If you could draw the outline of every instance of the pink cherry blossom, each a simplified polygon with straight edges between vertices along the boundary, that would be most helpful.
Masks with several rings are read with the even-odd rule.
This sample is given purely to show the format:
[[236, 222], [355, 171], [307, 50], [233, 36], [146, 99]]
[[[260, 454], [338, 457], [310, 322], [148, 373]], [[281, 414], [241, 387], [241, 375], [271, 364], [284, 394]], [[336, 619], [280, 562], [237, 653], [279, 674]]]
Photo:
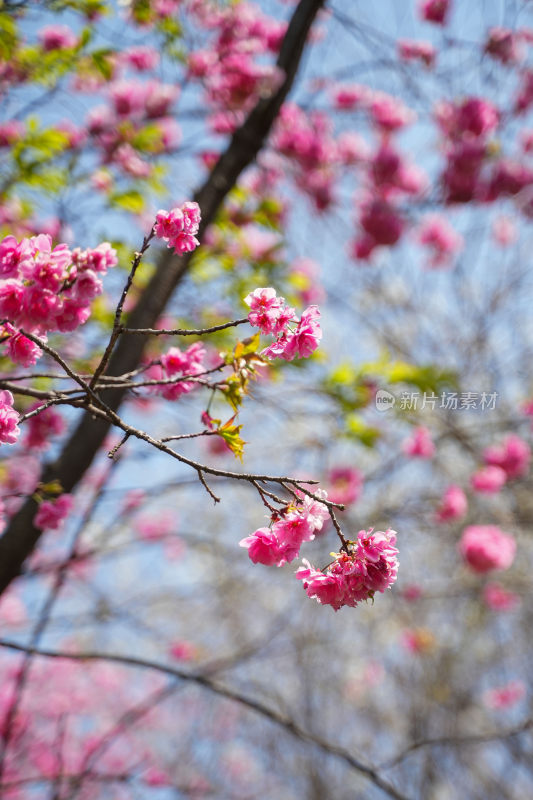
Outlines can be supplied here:
[[326, 573], [317, 570], [308, 562], [304, 560], [304, 567], [299, 568], [296, 573], [296, 578], [303, 581], [303, 586], [307, 594], [311, 598], [315, 597], [318, 603], [330, 605], [336, 610], [340, 609], [343, 605], [347, 604], [345, 601], [346, 594], [342, 572], [338, 570], [334, 573], [328, 569]]
[[152, 70], [159, 64], [160, 56], [159, 52], [155, 48], [140, 45], [129, 48], [123, 52], [122, 56], [124, 63], [140, 72]]
[[434, 648], [435, 642], [435, 637], [433, 633], [426, 628], [417, 628], [413, 629], [405, 629], [402, 633], [402, 637], [401, 638], [403, 646], [411, 653], [421, 655], [429, 652]]
[[333, 102], [336, 108], [340, 110], [351, 110], [362, 104], [366, 103], [370, 98], [370, 90], [366, 86], [355, 84], [341, 85], [336, 86], [333, 92]]
[[107, 170], [103, 169], [98, 169], [92, 174], [91, 179], [91, 185], [99, 191], [106, 192], [112, 188], [113, 184], [113, 179], [111, 175]]
[[[240, 546], [247, 548], [250, 559], [255, 563], [262, 563], [270, 566], [275, 565], [280, 566], [295, 559], [298, 555], [301, 545], [305, 542], [313, 540], [316, 532], [322, 529], [324, 521], [329, 517], [328, 509], [323, 503], [298, 491], [299, 498], [295, 503], [287, 508], [281, 516], [273, 517], [274, 521], [271, 528], [264, 527], [257, 530], [250, 536], [240, 541]], [[318, 498], [326, 499], [327, 495], [323, 490], [317, 490]]]
[[507, 474], [501, 467], [495, 466], [488, 466], [479, 470], [471, 476], [470, 482], [474, 491], [481, 493], [497, 493], [507, 481]]
[[504, 470], [508, 479], [512, 479], [522, 477], [528, 473], [531, 456], [531, 448], [525, 441], [516, 435], [511, 434], [499, 445], [492, 446], [487, 448], [484, 453], [484, 460], [489, 465], [497, 466]]
[[[25, 423], [25, 436], [23, 442], [24, 446], [32, 450], [42, 450], [47, 448], [51, 443], [51, 437], [60, 435], [65, 429], [65, 419], [52, 407], [45, 408], [39, 413], [29, 418]], [[37, 403], [32, 405], [28, 408], [28, 412], [38, 409], [41, 405]]]
[[16, 442], [20, 434], [20, 430], [17, 424], [20, 418], [18, 413], [13, 407], [13, 395], [8, 391], [4, 390], [0, 392], [0, 443], [13, 444]]
[[21, 598], [10, 590], [8, 593], [3, 595], [0, 601], [0, 619], [4, 625], [12, 627], [19, 627], [27, 621], [28, 617], [26, 607]]
[[327, 478], [328, 484], [328, 496], [330, 501], [346, 505], [350, 505], [358, 500], [361, 494], [363, 485], [363, 477], [360, 471], [352, 467], [335, 467], [329, 471]]
[[156, 541], [166, 537], [175, 531], [176, 527], [176, 518], [174, 513], [169, 510], [160, 511], [155, 515], [148, 512], [138, 517], [135, 522], [135, 528], [141, 539], [149, 541]]
[[62, 25], [50, 25], [40, 30], [38, 35], [45, 51], [49, 51], [73, 48], [78, 44], [78, 39], [72, 30], [66, 26]]
[[194, 234], [198, 233], [200, 221], [200, 210], [198, 204], [192, 202], [188, 202], [179, 207], [174, 208], [169, 211], [161, 210], [156, 214], [156, 223], [154, 229], [157, 236], [168, 242], [167, 246], [174, 248], [175, 253], [182, 254], [193, 250], [200, 244]]
[[504, 570], [510, 567], [514, 559], [516, 550], [516, 541], [511, 535], [503, 532], [499, 527], [492, 525], [476, 525], [467, 527], [464, 531], [459, 546], [459, 551], [467, 564], [474, 572], [483, 573], [493, 570]]
[[446, 24], [447, 18], [451, 8], [451, 0], [422, 0], [420, 7], [421, 15], [423, 19], [429, 22], [442, 25]]
[[376, 127], [385, 134], [397, 131], [413, 123], [416, 119], [416, 114], [403, 103], [399, 98], [389, 95], [384, 92], [374, 92], [369, 108], [371, 118]]
[[467, 512], [468, 504], [466, 496], [462, 488], [456, 485], [451, 485], [445, 492], [437, 509], [436, 518], [437, 522], [446, 522], [464, 517]]
[[89, 307], [78, 303], [74, 300], [66, 298], [61, 305], [55, 316], [55, 327], [62, 332], [71, 332], [73, 331], [88, 320], [91, 312]]
[[263, 353], [270, 356], [278, 356], [286, 360], [292, 360], [296, 357], [303, 358], [309, 357], [318, 347], [322, 337], [322, 333], [319, 322], [320, 312], [316, 306], [310, 306], [303, 312], [295, 332], [285, 332], [279, 340], [273, 345], [266, 349]]
[[0, 147], [9, 147], [23, 136], [25, 129], [25, 127], [23, 123], [17, 120], [9, 120], [0, 124]]
[[173, 118], [167, 117], [163, 117], [152, 124], [158, 129], [161, 139], [160, 151], [167, 152], [177, 148], [182, 138], [181, 129], [177, 122]]
[[63, 494], [53, 501], [46, 500], [40, 503], [37, 513], [34, 518], [34, 525], [41, 530], [57, 530], [72, 509], [74, 501], [72, 496], [68, 494]]
[[253, 563], [260, 563], [269, 566], [277, 565], [282, 566], [286, 561], [281, 548], [280, 544], [274, 531], [265, 527], [257, 530], [252, 534], [239, 542], [239, 546], [247, 548], [249, 557]]
[[143, 109], [147, 93], [147, 85], [136, 80], [120, 81], [110, 86], [110, 97], [113, 104], [115, 112], [120, 116], [129, 116], [139, 112]]
[[500, 114], [498, 110], [494, 105], [484, 98], [471, 97], [464, 100], [461, 104], [456, 107], [455, 116], [456, 135], [462, 135], [467, 133], [477, 137], [481, 137], [486, 135], [496, 129], [499, 123], [500, 118]]
[[178, 98], [180, 91], [179, 87], [168, 84], [162, 84], [155, 81], [151, 81], [145, 85], [144, 106], [146, 114], [149, 119], [164, 117], [169, 113], [171, 104]]
[[101, 280], [93, 270], [87, 269], [78, 274], [73, 285], [68, 291], [68, 296], [81, 305], [87, 305], [96, 297], [102, 293], [103, 289], [103, 285]]
[[523, 55], [518, 36], [512, 30], [501, 27], [494, 27], [489, 29], [487, 40], [485, 46], [485, 52], [502, 63], [509, 64], [519, 61]]
[[31, 248], [28, 240], [26, 238], [19, 243], [13, 236], [6, 236], [0, 243], [0, 276], [3, 278], [18, 276], [19, 267], [31, 257]]
[[331, 605], [336, 611], [344, 605], [355, 607], [360, 601], [373, 598], [375, 591], [383, 592], [395, 582], [398, 570], [398, 564], [395, 531], [375, 531], [371, 530], [359, 532], [357, 541], [349, 553], [343, 552], [336, 554], [334, 562], [328, 566], [324, 572], [317, 570], [304, 560], [304, 567], [299, 569], [296, 574], [297, 579], [301, 580], [308, 596], [316, 598], [319, 603]]
[[303, 514], [298, 510], [293, 510], [283, 515], [274, 525], [272, 529], [276, 536], [282, 548], [294, 555], [286, 560], [290, 560], [298, 554], [301, 546], [304, 541], [308, 541], [314, 539], [314, 530], [311, 526], [307, 514]]
[[169, 653], [174, 660], [187, 661], [193, 660], [196, 656], [197, 650], [194, 645], [187, 641], [180, 640], [172, 643], [169, 649]]
[[337, 152], [339, 160], [342, 164], [351, 165], [362, 163], [369, 158], [369, 149], [363, 138], [356, 131], [346, 131], [339, 134], [337, 141]]
[[483, 589], [483, 599], [486, 605], [493, 611], [508, 611], [513, 609], [519, 604], [520, 600], [518, 595], [505, 589], [501, 584], [494, 582], [488, 582]]
[[403, 453], [411, 457], [415, 457], [424, 459], [428, 459], [433, 457], [436, 451], [435, 445], [431, 438], [431, 434], [428, 428], [419, 425], [414, 431], [411, 436], [406, 439], [402, 444]]
[[276, 296], [276, 292], [272, 287], [256, 289], [245, 297], [244, 301], [251, 309], [248, 318], [251, 325], [260, 329], [262, 333], [267, 334], [273, 333], [276, 334], [284, 333], [289, 323], [297, 318], [294, 309], [287, 307], [284, 298]]
[[436, 51], [434, 47], [431, 43], [425, 41], [399, 40], [397, 43], [399, 58], [403, 61], [421, 61], [428, 69], [434, 65], [436, 57]]
[[135, 178], [148, 178], [152, 173], [152, 168], [150, 164], [142, 158], [136, 150], [128, 143], [123, 143], [114, 151], [112, 159], [115, 163], [121, 167], [124, 172]]
[[483, 697], [483, 701], [486, 707], [495, 710], [504, 710], [517, 704], [526, 694], [526, 688], [524, 682], [517, 680], [513, 680], [502, 686], [488, 690]]
[[[319, 501], [312, 498], [307, 495], [302, 495], [298, 490], [297, 494], [301, 497], [300, 511], [306, 520], [307, 524], [313, 533], [322, 530], [324, 522], [329, 519], [330, 515], [327, 506]], [[315, 489], [314, 494], [323, 499], [327, 499], [328, 495], [326, 491], [321, 489]]]
[[161, 769], [155, 766], [151, 766], [143, 772], [141, 779], [147, 786], [156, 787], [165, 787], [172, 786], [173, 782], [172, 779], [166, 770]]
[[423, 596], [423, 591], [421, 587], [417, 584], [409, 584], [403, 588], [401, 593], [404, 599], [408, 602], [415, 602]]
[[398, 242], [404, 229], [405, 224], [397, 209], [391, 203], [378, 199], [363, 202], [360, 208], [360, 224], [363, 231], [363, 237], [355, 244], [354, 255], [359, 258], [366, 258], [378, 246], [392, 246]]
[[[162, 369], [154, 365], [147, 371], [147, 375], [150, 379], [159, 380], [180, 376], [192, 376], [200, 374], [206, 367], [203, 362], [207, 352], [201, 342], [197, 342], [189, 346], [185, 352], [176, 347], [171, 348], [160, 357]], [[200, 385], [193, 381], [179, 380], [172, 384], [163, 385], [156, 390], [164, 397], [169, 400], [176, 400], [182, 395], [192, 391]]]
[[449, 266], [454, 256], [463, 248], [463, 237], [458, 234], [448, 222], [446, 218], [438, 215], [430, 215], [423, 220], [418, 231], [418, 238], [420, 243], [429, 249], [430, 255], [428, 266], [432, 268], [446, 267]]
[[516, 241], [518, 234], [516, 226], [514, 222], [510, 217], [504, 216], [498, 216], [494, 221], [492, 227], [492, 234], [494, 241], [498, 243], [501, 247], [506, 247]]
[[21, 365], [27, 367], [35, 364], [42, 354], [42, 351], [40, 347], [22, 334], [16, 332], [8, 322], [4, 327], [4, 331], [11, 334], [7, 340], [6, 345], [6, 354], [13, 362]]

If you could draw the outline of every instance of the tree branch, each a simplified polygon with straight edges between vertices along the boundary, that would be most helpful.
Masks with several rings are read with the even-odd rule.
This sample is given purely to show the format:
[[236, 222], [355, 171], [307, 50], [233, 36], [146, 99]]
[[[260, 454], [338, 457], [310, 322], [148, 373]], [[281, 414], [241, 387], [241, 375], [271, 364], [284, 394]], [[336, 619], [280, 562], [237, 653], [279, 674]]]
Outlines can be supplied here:
[[[229, 145], [218, 161], [205, 183], [193, 197], [200, 204], [202, 219], [198, 236], [201, 242], [206, 229], [214, 219], [228, 193], [232, 189], [242, 172], [252, 163], [263, 146], [282, 105], [292, 86], [299, 67], [309, 30], [325, 0], [300, 0], [293, 14], [280, 50], [277, 65], [286, 74], [283, 83], [271, 96], [260, 99], [241, 127], [235, 131]], [[45, 466], [40, 479], [42, 483], [58, 481], [66, 492], [71, 492], [83, 477], [103, 443], [111, 423], [110, 419], [95, 419], [92, 413], [85, 413], [55, 463]], [[191, 264], [190, 254], [177, 258], [167, 249], [160, 253], [157, 269], [129, 318], [128, 329], [140, 329], [153, 328]], [[33, 550], [42, 532], [34, 527], [33, 521], [37, 508], [35, 500], [29, 498], [12, 520], [0, 541], [0, 595], [20, 572], [23, 563]], [[105, 358], [109, 357], [106, 371], [107, 375], [121, 375], [136, 369], [141, 361], [145, 343], [145, 336], [114, 337], [113, 345], [106, 347]], [[118, 410], [126, 390], [119, 388], [108, 393], [107, 403], [111, 409]]]
[[[211, 679], [205, 671], [190, 672], [155, 662], [134, 657], [93, 652], [73, 653], [35, 647], [31, 649], [32, 654], [50, 658], [63, 658], [81, 661], [93, 661], [104, 660], [133, 667], [150, 669], [169, 676], [194, 683], [214, 694], [236, 702], [268, 720], [294, 737], [317, 747], [323, 752], [334, 757], [365, 777], [387, 795], [395, 800], [407, 800], [407, 797], [379, 775], [376, 769], [363, 763], [344, 748], [333, 744], [322, 738], [302, 728], [292, 719], [254, 699]], [[0, 646], [26, 653], [25, 646], [1, 639]]]

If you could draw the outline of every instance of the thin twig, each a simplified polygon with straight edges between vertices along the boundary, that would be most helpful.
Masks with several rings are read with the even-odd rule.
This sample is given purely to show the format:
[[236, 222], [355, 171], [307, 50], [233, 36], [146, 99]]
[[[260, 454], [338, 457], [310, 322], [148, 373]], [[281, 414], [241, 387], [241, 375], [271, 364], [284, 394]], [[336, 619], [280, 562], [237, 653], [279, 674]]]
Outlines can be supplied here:
[[213, 499], [215, 504], [219, 503], [221, 499], [214, 493], [208, 484], [206, 480], [202, 470], [197, 470], [198, 475], [200, 481], [208, 493]]
[[135, 274], [142, 260], [142, 258], [155, 234], [155, 230], [153, 227], [150, 233], [143, 240], [142, 246], [139, 251], [135, 252], [130, 272], [127, 280], [116, 308], [112, 332], [107, 346], [101, 360], [94, 373], [90, 386], [94, 388], [101, 374], [105, 371], [117, 340], [122, 332], [121, 320], [123, 308], [127, 295], [132, 285]]
[[229, 328], [244, 324], [248, 322], [248, 317], [202, 329], [155, 329], [149, 328], [141, 329], [122, 327], [121, 332], [125, 334], [142, 335], [158, 336], [162, 335], [199, 336], [210, 334]]
[[[362, 762], [343, 747], [333, 744], [321, 737], [303, 729], [294, 720], [254, 699], [211, 679], [201, 672], [190, 672], [155, 662], [130, 656], [124, 656], [94, 652], [73, 653], [41, 648], [33, 648], [32, 653], [50, 658], [63, 658], [81, 661], [108, 661], [133, 667], [149, 669], [186, 681], [194, 683], [217, 695], [238, 703], [265, 718], [297, 739], [314, 745], [324, 752], [338, 759], [370, 780], [373, 784], [395, 800], [407, 800], [407, 797], [379, 775], [378, 770]], [[0, 645], [24, 653], [27, 647], [0, 638]]]

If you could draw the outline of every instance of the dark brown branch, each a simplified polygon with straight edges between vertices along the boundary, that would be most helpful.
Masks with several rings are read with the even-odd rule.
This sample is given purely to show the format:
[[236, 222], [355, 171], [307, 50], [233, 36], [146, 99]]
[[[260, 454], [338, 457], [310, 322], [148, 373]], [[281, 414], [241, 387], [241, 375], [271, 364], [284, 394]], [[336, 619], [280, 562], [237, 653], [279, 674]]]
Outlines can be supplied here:
[[124, 327], [120, 330], [124, 334], [149, 335], [151, 336], [168, 335], [172, 335], [189, 336], [194, 335], [198, 336], [205, 335], [216, 332], [247, 323], [248, 317], [202, 329], [154, 329], [152, 328], [144, 329]]

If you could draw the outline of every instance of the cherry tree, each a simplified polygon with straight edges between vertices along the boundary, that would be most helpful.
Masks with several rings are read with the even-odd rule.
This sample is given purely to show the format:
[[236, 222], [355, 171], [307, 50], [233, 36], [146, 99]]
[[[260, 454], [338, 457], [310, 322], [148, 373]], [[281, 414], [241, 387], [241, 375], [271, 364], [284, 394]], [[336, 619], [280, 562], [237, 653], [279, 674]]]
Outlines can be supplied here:
[[313, 1], [258, 5], [200, 0], [6, 2], [0, 10], [2, 75], [0, 302], [3, 347], [0, 404], [3, 534], [0, 538], [0, 617], [3, 622], [0, 774], [5, 797], [353, 797], [475, 796], [521, 798], [531, 792], [527, 619], [530, 429], [528, 229], [533, 178], [529, 109], [533, 99], [529, 51], [533, 38], [528, 3], [498, 0], [466, 9], [446, 0], [371, 8]]

